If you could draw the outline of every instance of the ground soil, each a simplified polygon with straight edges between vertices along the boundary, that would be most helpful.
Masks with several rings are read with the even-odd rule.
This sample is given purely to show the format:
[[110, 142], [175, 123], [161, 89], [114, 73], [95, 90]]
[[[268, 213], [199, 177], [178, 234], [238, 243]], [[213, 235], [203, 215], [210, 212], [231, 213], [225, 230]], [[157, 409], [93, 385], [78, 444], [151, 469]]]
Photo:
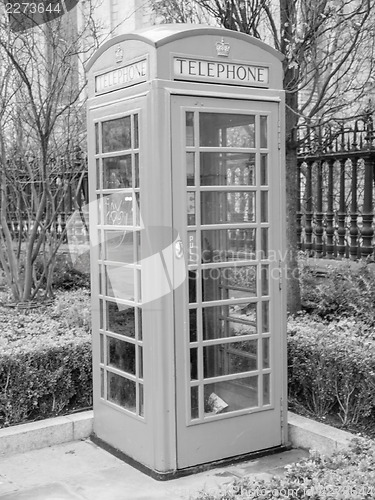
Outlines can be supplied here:
[[322, 417], [317, 416], [297, 402], [293, 401], [289, 401], [289, 410], [297, 414], [311, 419], [331, 426], [351, 433], [355, 435], [369, 438], [375, 440], [375, 420], [374, 415], [355, 424], [343, 425], [341, 420], [337, 414], [328, 414]]

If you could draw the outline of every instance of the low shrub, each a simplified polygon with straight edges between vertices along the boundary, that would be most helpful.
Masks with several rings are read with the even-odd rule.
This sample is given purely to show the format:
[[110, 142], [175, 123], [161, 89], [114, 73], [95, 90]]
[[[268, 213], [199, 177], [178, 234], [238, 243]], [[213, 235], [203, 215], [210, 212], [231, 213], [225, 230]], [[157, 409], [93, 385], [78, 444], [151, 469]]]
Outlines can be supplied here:
[[331, 412], [336, 412], [344, 425], [355, 424], [360, 420], [375, 414], [375, 340], [374, 333], [367, 325], [350, 318], [327, 322], [302, 314], [288, 320], [288, 379], [290, 398], [295, 399], [315, 415], [321, 417]]
[[341, 317], [354, 317], [370, 325], [375, 325], [375, 267], [366, 263], [339, 263], [334, 266], [327, 266], [325, 275], [321, 275], [308, 259], [300, 258], [300, 275], [301, 295], [303, 307], [308, 311], [325, 319], [333, 319]]
[[266, 500], [264, 499], [315, 500], [348, 499], [354, 500], [373, 500], [375, 496], [375, 443], [368, 440], [354, 439], [347, 450], [338, 452], [329, 457], [325, 457], [313, 452], [308, 458], [286, 467], [285, 477], [277, 476], [268, 481], [255, 479], [250, 477], [239, 479], [228, 485], [219, 492], [202, 491], [194, 500], [230, 500], [251, 499]]
[[89, 296], [78, 291], [71, 293], [60, 293], [53, 305], [34, 309], [0, 308], [0, 319], [3, 329], [0, 339], [0, 427], [12, 425], [29, 420], [45, 418], [58, 415], [69, 410], [91, 406], [92, 402], [92, 364], [90, 326], [88, 321], [89, 307]]
[[90, 271], [88, 265], [83, 265], [80, 260], [76, 260], [74, 264], [72, 262], [65, 254], [60, 254], [57, 259], [53, 274], [53, 286], [54, 290], [74, 290], [84, 288], [90, 288]]
[[60, 325], [71, 330], [76, 328], [81, 329], [81, 328], [88, 332], [91, 330], [91, 314], [89, 294], [84, 288], [69, 292], [61, 292], [56, 296], [51, 313], [51, 317], [58, 320]]

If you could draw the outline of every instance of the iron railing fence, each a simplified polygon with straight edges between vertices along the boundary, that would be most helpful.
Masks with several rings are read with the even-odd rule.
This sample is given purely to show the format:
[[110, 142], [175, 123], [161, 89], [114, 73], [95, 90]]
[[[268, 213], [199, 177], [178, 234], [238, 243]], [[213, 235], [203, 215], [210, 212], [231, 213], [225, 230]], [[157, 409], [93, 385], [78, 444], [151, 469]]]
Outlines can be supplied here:
[[298, 158], [298, 198], [297, 227], [299, 247], [311, 256], [333, 258], [349, 257], [353, 259], [374, 257], [374, 185], [375, 143], [373, 116], [367, 112], [364, 117], [331, 123], [320, 127], [302, 128], [299, 133], [300, 148]]
[[[298, 179], [298, 196], [297, 229], [299, 248], [312, 256], [334, 258], [349, 257], [353, 259], [364, 258], [375, 258], [374, 222], [375, 136], [373, 116], [368, 113], [361, 117], [351, 120], [331, 122], [322, 126], [308, 127], [301, 127], [299, 131]], [[55, 202], [58, 206], [58, 215], [51, 230], [57, 234], [63, 234], [67, 222], [73, 213], [88, 204], [88, 175], [86, 165], [81, 165], [72, 171], [59, 173], [55, 181], [68, 184], [61, 200], [57, 195]], [[33, 223], [27, 213], [22, 214], [22, 206], [14, 206], [14, 210], [10, 206], [8, 213], [8, 226], [14, 238], [29, 231]], [[86, 243], [89, 237], [85, 217], [75, 217], [69, 229], [69, 237], [78, 243]]]
[[[50, 211], [56, 214], [47, 231], [52, 235], [63, 235], [63, 242], [66, 243], [68, 238], [77, 242], [87, 243], [89, 236], [86, 220], [87, 216], [85, 207], [89, 202], [87, 165], [85, 161], [72, 170], [55, 172], [50, 180], [52, 199], [48, 200]], [[25, 175], [24, 181], [19, 177], [16, 190], [11, 184], [7, 188], [7, 224], [14, 241], [22, 241], [33, 227], [36, 219], [33, 200], [33, 196], [38, 199], [42, 190], [41, 181], [37, 179], [31, 180]], [[66, 226], [72, 215], [78, 212], [82, 212], [82, 217], [75, 217], [69, 225], [68, 234], [66, 230]]]

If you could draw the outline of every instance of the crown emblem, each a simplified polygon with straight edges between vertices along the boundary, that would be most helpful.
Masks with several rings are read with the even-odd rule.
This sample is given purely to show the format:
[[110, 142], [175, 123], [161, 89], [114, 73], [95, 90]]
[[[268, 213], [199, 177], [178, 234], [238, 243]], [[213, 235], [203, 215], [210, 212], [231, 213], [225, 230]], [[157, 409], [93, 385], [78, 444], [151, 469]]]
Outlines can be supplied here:
[[216, 42], [216, 47], [217, 55], [220, 56], [229, 57], [230, 47], [229, 43], [224, 42], [224, 41], [223, 37], [220, 42]]
[[123, 50], [119, 44], [116, 49], [115, 54], [116, 63], [121, 63], [123, 60], [124, 55]]

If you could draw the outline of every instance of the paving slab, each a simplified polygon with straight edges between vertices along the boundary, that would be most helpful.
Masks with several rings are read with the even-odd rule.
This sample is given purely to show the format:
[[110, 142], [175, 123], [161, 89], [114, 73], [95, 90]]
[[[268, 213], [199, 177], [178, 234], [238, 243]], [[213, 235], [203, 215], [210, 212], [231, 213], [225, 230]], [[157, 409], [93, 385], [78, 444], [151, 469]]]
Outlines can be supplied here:
[[100, 448], [89, 440], [81, 440], [5, 457], [0, 459], [0, 499], [5, 500], [158, 500], [190, 500], [203, 489], [210, 492], [217, 492], [220, 488], [228, 485], [235, 479], [250, 475], [254, 477], [267, 479], [275, 475], [283, 474], [285, 466], [309, 455], [306, 451], [293, 449], [285, 452], [218, 468], [168, 481], [158, 481], [146, 475]]
[[75, 494], [75, 492], [69, 489], [63, 484], [55, 483], [50, 484], [22, 491], [0, 497], [4, 500], [11, 500], [15, 499], [20, 500], [81, 500], [84, 498]]

